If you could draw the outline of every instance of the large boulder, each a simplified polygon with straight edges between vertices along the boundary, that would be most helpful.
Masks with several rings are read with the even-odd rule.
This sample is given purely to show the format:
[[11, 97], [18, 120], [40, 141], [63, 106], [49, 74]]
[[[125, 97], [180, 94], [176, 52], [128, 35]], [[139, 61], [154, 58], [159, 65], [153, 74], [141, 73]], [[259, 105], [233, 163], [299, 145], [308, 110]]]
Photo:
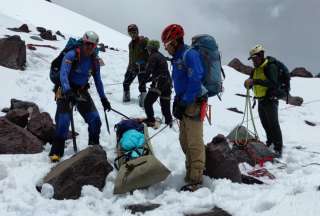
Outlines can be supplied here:
[[30, 154], [42, 152], [42, 147], [43, 143], [40, 140], [25, 129], [18, 126], [11, 122], [7, 119], [4, 117], [0, 117], [0, 154]]
[[[108, 163], [106, 153], [101, 146], [93, 146], [85, 149], [86, 150], [81, 151], [72, 157], [60, 163], [50, 171], [47, 176], [45, 176], [43, 180], [43, 184], [51, 184], [54, 190], [53, 198], [58, 200], [67, 199], [76, 199], [80, 197], [81, 193], [82, 186], [87, 185], [91, 185], [96, 187], [101, 190], [102, 190], [105, 185], [107, 175], [113, 170], [112, 166]], [[38, 185], [36, 190], [41, 191], [43, 185]]]
[[312, 78], [313, 76], [313, 74], [307, 70], [305, 69], [307, 68], [301, 67], [297, 67], [299, 68], [295, 68], [290, 74], [291, 77], [299, 77]]
[[238, 162], [234, 155], [233, 155], [226, 138], [220, 134], [213, 138], [213, 139], [206, 147], [206, 163], [205, 170], [204, 174], [212, 178], [225, 178], [229, 179], [233, 182], [241, 183], [241, 174], [238, 166]]
[[25, 41], [21, 40], [20, 36], [14, 35], [16, 36], [9, 36], [8, 38], [4, 38], [0, 39], [0, 51], [1, 49], [0, 56], [0, 65], [6, 67], [13, 69], [25, 70], [26, 60], [26, 46]]
[[229, 62], [228, 66], [229, 66], [242, 73], [248, 75], [250, 75], [253, 69], [253, 67], [245, 65], [237, 58], [235, 58]]
[[13, 110], [9, 110], [9, 111], [5, 116], [8, 120], [17, 125], [23, 128], [27, 125], [29, 116], [29, 112], [27, 110], [21, 109], [11, 109]]
[[40, 139], [46, 143], [48, 142], [52, 143], [54, 135], [55, 129], [52, 118], [50, 117], [49, 113], [45, 112], [43, 112], [32, 116], [28, 123], [27, 128], [32, 134], [36, 136]]

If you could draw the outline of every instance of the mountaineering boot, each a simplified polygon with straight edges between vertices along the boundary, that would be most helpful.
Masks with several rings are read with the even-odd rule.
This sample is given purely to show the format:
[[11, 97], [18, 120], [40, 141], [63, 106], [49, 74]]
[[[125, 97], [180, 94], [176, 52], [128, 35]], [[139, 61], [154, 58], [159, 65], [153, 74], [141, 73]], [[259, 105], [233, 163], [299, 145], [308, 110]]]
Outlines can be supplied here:
[[123, 96], [123, 102], [130, 102], [131, 98], [130, 100], [130, 91], [124, 91]]
[[51, 156], [49, 156], [52, 163], [55, 163], [60, 161], [61, 157], [55, 154]]
[[99, 141], [94, 141], [96, 140], [89, 139], [88, 144], [90, 146], [99, 145]]
[[193, 192], [201, 188], [202, 188], [202, 184], [198, 183], [194, 184], [189, 184], [185, 185], [179, 189], [181, 190], [179, 191], [186, 191]]
[[139, 96], [139, 105], [140, 107], [144, 107], [144, 101], [147, 94], [146, 92], [141, 92]]
[[275, 158], [281, 158], [282, 156], [282, 150], [275, 150], [274, 155], [275, 153]]

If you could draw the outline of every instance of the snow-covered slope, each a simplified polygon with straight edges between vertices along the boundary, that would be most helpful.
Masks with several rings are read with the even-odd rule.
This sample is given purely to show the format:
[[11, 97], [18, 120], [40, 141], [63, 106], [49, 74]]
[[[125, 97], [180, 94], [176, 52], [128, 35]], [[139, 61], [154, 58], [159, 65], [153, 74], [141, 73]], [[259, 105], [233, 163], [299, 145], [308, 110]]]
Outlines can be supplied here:
[[[166, 129], [151, 141], [156, 155], [172, 172], [167, 180], [146, 190], [138, 190], [131, 194], [116, 196], [112, 194], [116, 172], [112, 172], [106, 179], [106, 186], [102, 192], [91, 186], [83, 187], [81, 199], [59, 201], [45, 198], [35, 190], [35, 185], [53, 166], [47, 158], [50, 146], [46, 145], [44, 153], [32, 155], [0, 155], [0, 216], [19, 215], [29, 216], [58, 215], [131, 215], [123, 209], [123, 205], [146, 202], [159, 203], [161, 207], [144, 215], [181, 215], [185, 213], [206, 211], [217, 205], [236, 216], [272, 215], [313, 216], [318, 215], [318, 205], [320, 198], [320, 192], [315, 189], [320, 183], [320, 167], [316, 165], [302, 166], [312, 163], [320, 163], [320, 154], [300, 151], [293, 147], [300, 145], [306, 147], [308, 151], [320, 151], [320, 138], [319, 127], [320, 122], [318, 86], [320, 80], [293, 78], [292, 83], [292, 94], [302, 96], [306, 103], [301, 107], [292, 107], [281, 101], [279, 115], [285, 144], [283, 161], [288, 164], [285, 169], [277, 169], [277, 165], [267, 163], [267, 167], [275, 176], [276, 180], [262, 179], [269, 184], [251, 186], [232, 183], [227, 180], [213, 180], [205, 178], [205, 187], [193, 193], [177, 191], [183, 185], [184, 167], [184, 157], [178, 141], [178, 132], [172, 129]], [[127, 47], [128, 38], [100, 24], [43, 0], [12, 0], [0, 2], [0, 36], [17, 34], [5, 29], [9, 27], [16, 27], [23, 23], [31, 25], [32, 33], [18, 33], [28, 43], [36, 43], [29, 37], [36, 34], [35, 26], [41, 26], [64, 32], [69, 36], [81, 36], [84, 30], [92, 29], [98, 32], [106, 43], [121, 48]], [[51, 90], [52, 85], [48, 78], [49, 65], [51, 60], [60, 52], [67, 40], [61, 40], [54, 42], [35, 42], [60, 47], [59, 51], [46, 48], [39, 48], [35, 51], [27, 50], [27, 69], [22, 72], [0, 67], [0, 108], [9, 105], [9, 99], [14, 98], [35, 101], [43, 111], [47, 111], [53, 116], [55, 109], [55, 104]], [[225, 109], [233, 106], [243, 111], [245, 98], [235, 96], [235, 93], [245, 93], [242, 82], [246, 77], [225, 65], [226, 77], [222, 103], [215, 98], [210, 98], [209, 102], [213, 107], [213, 126], [205, 123], [204, 136], [205, 142], [209, 142], [217, 133], [228, 134], [243, 117], [239, 114], [231, 112]], [[107, 65], [101, 69], [106, 92], [114, 108], [130, 116], [143, 116], [144, 112], [137, 104], [137, 100], [125, 105], [121, 103], [122, 93], [122, 80], [127, 64], [128, 57], [126, 52], [109, 51], [100, 54]], [[102, 124], [101, 143], [108, 155], [110, 162], [115, 158], [115, 133], [107, 134], [106, 125]], [[80, 150], [87, 147], [87, 127], [77, 112], [75, 118], [76, 130], [81, 134], [77, 139]], [[94, 86], [90, 89], [102, 119], [103, 110]], [[111, 111], [108, 115], [111, 128], [122, 118]], [[265, 139], [264, 132], [258, 119], [256, 118], [258, 132], [261, 138]], [[318, 126], [312, 127], [305, 125], [303, 120], [318, 121]], [[68, 145], [64, 159], [73, 155], [72, 145]], [[133, 99], [138, 97], [137, 84], [131, 86]], [[156, 115], [161, 116], [160, 107], [156, 104]], [[244, 173], [253, 168], [240, 166]], [[157, 131], [150, 129], [151, 135]], [[254, 115], [258, 116], [255, 109]]]

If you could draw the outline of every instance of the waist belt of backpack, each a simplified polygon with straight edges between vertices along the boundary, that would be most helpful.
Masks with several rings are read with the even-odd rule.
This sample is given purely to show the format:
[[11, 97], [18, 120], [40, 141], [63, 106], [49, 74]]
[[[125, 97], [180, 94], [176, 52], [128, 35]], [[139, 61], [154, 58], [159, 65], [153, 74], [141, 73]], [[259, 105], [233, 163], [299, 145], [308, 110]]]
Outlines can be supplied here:
[[79, 95], [87, 92], [87, 91], [90, 87], [89, 83], [88, 83], [85, 85], [81, 86], [74, 84], [70, 83], [70, 84], [72, 91], [73, 91], [78, 94], [79, 94]]

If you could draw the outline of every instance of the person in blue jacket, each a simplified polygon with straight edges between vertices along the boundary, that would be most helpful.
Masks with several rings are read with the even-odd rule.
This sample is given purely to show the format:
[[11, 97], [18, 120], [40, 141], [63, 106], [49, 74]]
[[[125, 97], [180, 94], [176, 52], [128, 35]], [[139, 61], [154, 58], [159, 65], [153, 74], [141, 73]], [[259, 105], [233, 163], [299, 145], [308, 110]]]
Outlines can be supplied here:
[[207, 98], [206, 92], [202, 86], [202, 81], [204, 77], [204, 71], [200, 55], [197, 51], [184, 44], [184, 31], [181, 25], [175, 24], [171, 24], [164, 29], [161, 38], [165, 48], [172, 57], [172, 76], [174, 88], [176, 94], [174, 99], [173, 108], [173, 114], [180, 122], [179, 127], [179, 139], [182, 149], [185, 154], [186, 158], [185, 164], [186, 168], [186, 173], [185, 180], [187, 184], [181, 188], [181, 190], [194, 191], [201, 187], [203, 172], [205, 165], [205, 151], [203, 139], [203, 122], [200, 117], [201, 105]]
[[63, 58], [60, 71], [60, 79], [61, 85], [56, 92], [57, 108], [55, 120], [56, 120], [56, 127], [54, 139], [49, 155], [52, 162], [58, 162], [64, 153], [64, 145], [68, 134], [71, 117], [71, 112], [74, 106], [75, 106], [88, 125], [89, 140], [88, 145], [99, 145], [99, 138], [101, 125], [101, 121], [98, 112], [92, 99], [88, 91], [89, 85], [88, 83], [90, 76], [93, 76], [94, 81], [103, 106], [105, 110], [110, 111], [111, 106], [104, 92], [104, 88], [101, 78], [99, 60], [95, 52], [99, 39], [98, 35], [92, 31], [87, 31], [83, 36], [80, 46], [67, 52]]

